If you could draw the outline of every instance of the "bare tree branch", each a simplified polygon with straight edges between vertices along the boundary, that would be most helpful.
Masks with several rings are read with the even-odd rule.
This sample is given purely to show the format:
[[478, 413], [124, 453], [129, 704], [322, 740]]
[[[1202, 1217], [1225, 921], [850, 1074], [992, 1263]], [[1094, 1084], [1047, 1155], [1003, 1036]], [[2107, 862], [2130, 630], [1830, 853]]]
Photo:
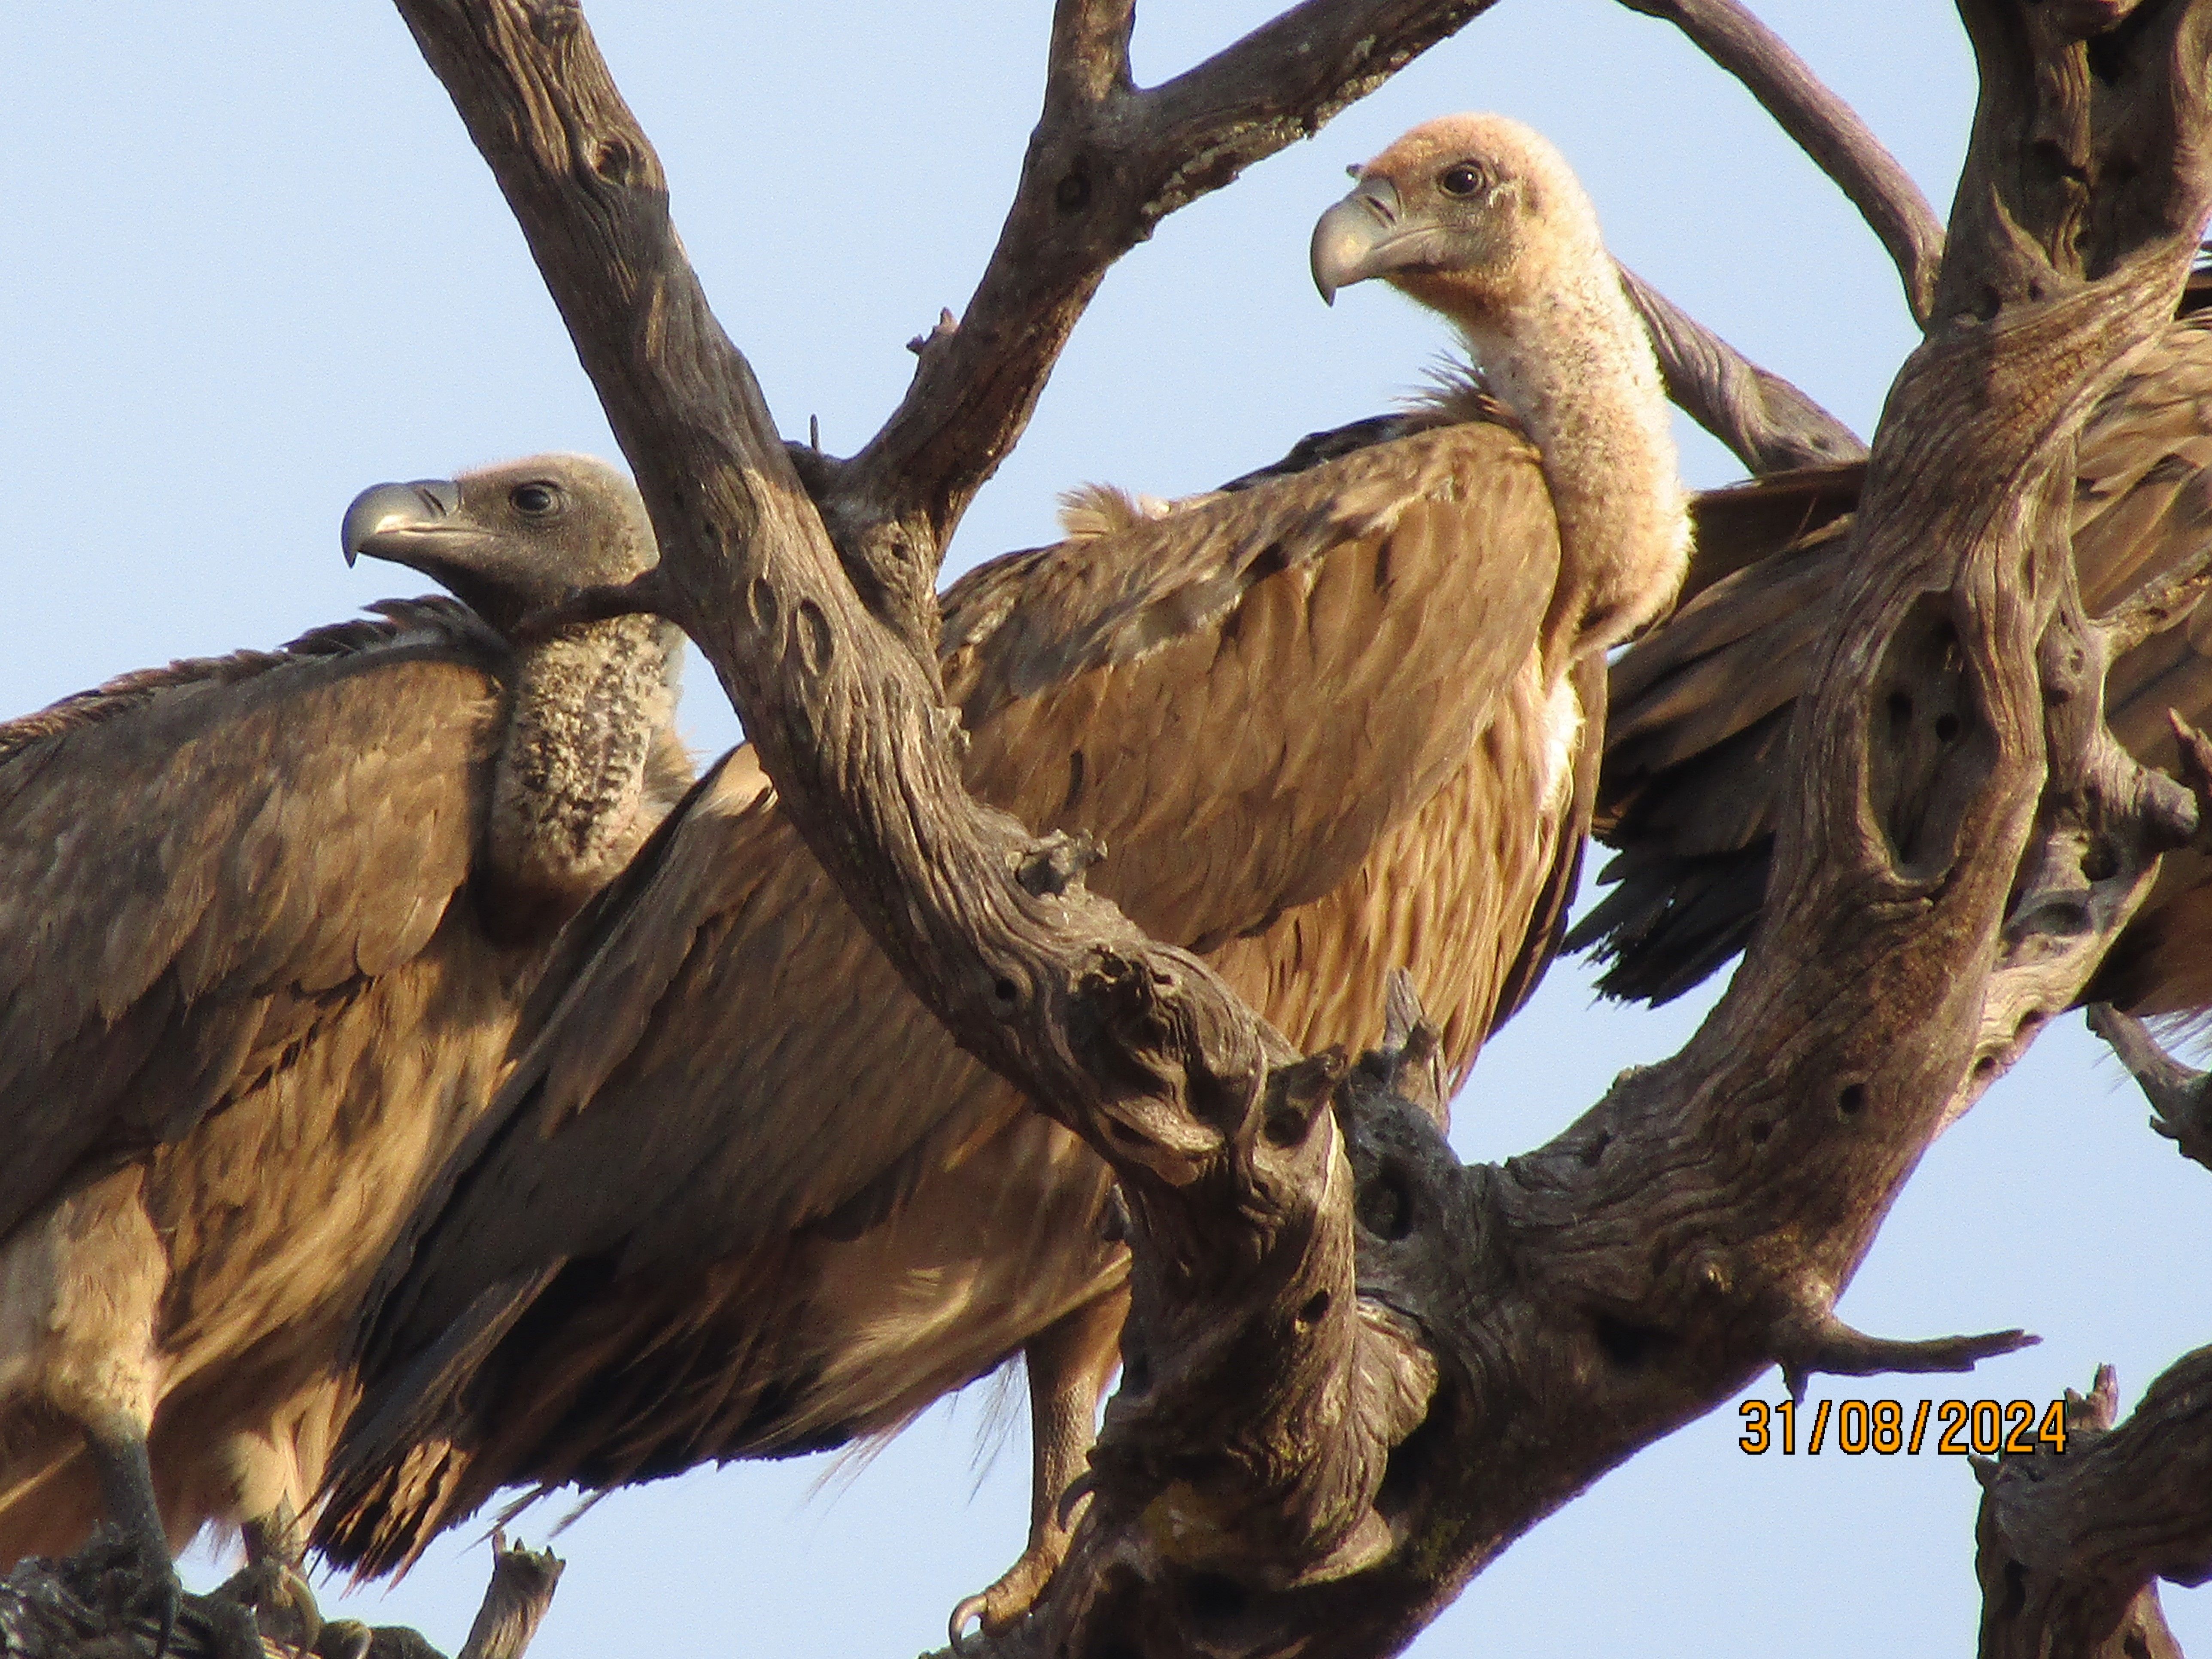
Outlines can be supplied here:
[[2212, 1100], [2208, 1100], [2207, 1073], [2182, 1066], [2165, 1052], [2139, 1019], [2105, 1004], [2095, 1005], [2087, 1012], [2089, 1028], [2106, 1041], [2142, 1089], [2153, 1109], [2152, 1126], [2157, 1133], [2175, 1143], [2181, 1155], [2212, 1170]]
[[1823, 84], [1790, 47], [1736, 0], [1621, 0], [1631, 9], [1673, 22], [1720, 66], [1740, 80], [1782, 127], [1841, 188], [1889, 252], [1900, 274], [1911, 315], [1924, 328], [1930, 319], [1936, 274], [1944, 246], [1942, 224], [1911, 177], [1850, 106]]
[[2194, 1586], [2212, 1575], [2212, 1354], [2208, 1347], [2185, 1357], [2154, 1382], [2126, 1424], [2112, 1428], [2118, 1388], [2112, 1367], [2100, 1367], [2089, 1397], [2067, 1391], [2069, 1437], [2063, 1455], [2006, 1456], [2001, 1464], [1977, 1465], [1984, 1491], [1977, 1524], [1977, 1573], [1984, 1591], [1979, 1652], [1984, 1659], [2032, 1659], [2057, 1653], [2093, 1659], [2179, 1659], [2179, 1652], [2159, 1609], [2156, 1578]]
[[502, 1530], [494, 1530], [495, 1570], [483, 1599], [457, 1659], [521, 1659], [550, 1604], [565, 1563], [550, 1551], [532, 1552], [518, 1543], [510, 1547]]
[[1862, 459], [1867, 453], [1865, 445], [1850, 429], [1790, 382], [1752, 362], [1625, 266], [1619, 267], [1622, 285], [1650, 336], [1671, 399], [1734, 453], [1753, 475]]
[[858, 455], [828, 467], [829, 488], [817, 490], [832, 534], [872, 605], [896, 604], [915, 629], [934, 628], [934, 580], [945, 544], [974, 495], [1018, 440], [1067, 336], [1109, 267], [1176, 209], [1231, 181], [1251, 164], [1314, 132], [1335, 113], [1492, 4], [1495, 0], [1306, 0], [1184, 74], [1149, 90], [1133, 88], [1128, 71], [1131, 0], [1061, 0], [1055, 11], [1044, 111], [1030, 142], [1015, 198], [988, 267], [956, 326], [940, 327], [922, 343], [916, 375], [900, 406]]
[[[842, 878], [872, 884], [861, 841], [883, 843], [902, 873], [855, 906], [902, 963], [915, 963], [905, 880], [977, 915], [926, 921], [964, 961], [941, 991], [960, 1005], [951, 1018], [1042, 1096], [1058, 1094], [1051, 1073], [1080, 1071], [1072, 1052], [1084, 1039], [1061, 1033], [1056, 1058], [1018, 1059], [1003, 1036], [1006, 1017], [1040, 997], [1054, 1003], [1078, 994], [1036, 951], [1060, 920], [1092, 924], [1131, 987], [1191, 980], [1212, 1003], [1193, 1023], [1231, 1042], [1232, 1074], [1246, 1075], [1263, 1046], [1257, 1032], [1227, 1012], [1216, 981], [1193, 959], [1157, 960], [1141, 937], [1079, 885], [1041, 898], [1024, 891], [1012, 873], [1042, 850], [1012, 821], [976, 807], [958, 787], [949, 716], [937, 706], [923, 637], [884, 631], [858, 604], [773, 428], [748, 367], [714, 318], [670, 224], [659, 162], [616, 90], [578, 9], [565, 3], [403, 1], [402, 11], [461, 109], [523, 225], [653, 512], [671, 611], [702, 642], [816, 854]], [[915, 817], [885, 821], [876, 790], [910, 773]], [[982, 957], [953, 942], [981, 933]], [[894, 660], [861, 669], [891, 643]], [[916, 821], [943, 811], [953, 823]]]
[[[1087, 1139], [1115, 1167], [1132, 1216], [1135, 1324], [1161, 1335], [1152, 1389], [1127, 1389], [1112, 1449], [1124, 1479], [1102, 1481], [1091, 1512], [1127, 1515], [1127, 1489], [1203, 1489], [1218, 1541], [1242, 1569], [1291, 1575], [1374, 1553], [1377, 1526], [1370, 1505], [1393, 1446], [1425, 1405], [1429, 1365], [1411, 1328], [1354, 1293], [1352, 1227], [1330, 1091], [1343, 1066], [1328, 1056], [1302, 1064], [1194, 956], [1155, 945], [1080, 883], [1042, 880], [1054, 849], [965, 794], [922, 637], [898, 606], [862, 606], [769, 424], [750, 373], [710, 313], [670, 224], [659, 169], [573, 5], [521, 0], [400, 0], [401, 8], [512, 204], [652, 509], [674, 611], [713, 661], [798, 829], [910, 984], [963, 1044]], [[1206, 1429], [1193, 1404], [1207, 1396], [1237, 1402]], [[1243, 1382], [1263, 1363], [1275, 1386], [1257, 1398]], [[1279, 28], [1261, 35], [1269, 52], [1296, 52]], [[1043, 362], [1011, 346], [1009, 362]]]
[[2180, 624], [2192, 615], [2212, 585], [2212, 542], [2198, 546], [2191, 556], [2137, 590], [2100, 621], [2109, 656], [2115, 660], [2154, 635]]

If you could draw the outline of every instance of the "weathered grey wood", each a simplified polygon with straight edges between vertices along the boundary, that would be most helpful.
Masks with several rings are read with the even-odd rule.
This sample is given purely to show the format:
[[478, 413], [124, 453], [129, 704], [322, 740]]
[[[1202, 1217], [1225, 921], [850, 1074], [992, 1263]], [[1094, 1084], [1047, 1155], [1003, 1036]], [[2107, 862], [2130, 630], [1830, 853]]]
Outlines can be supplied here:
[[533, 1553], [520, 1544], [510, 1546], [502, 1532], [494, 1531], [495, 1563], [493, 1575], [478, 1612], [456, 1659], [521, 1659], [550, 1606], [565, 1564], [549, 1550]]
[[[1641, 1445], [1710, 1408], [1770, 1362], [1804, 1375], [1957, 1365], [2018, 1344], [2020, 1334], [1892, 1343], [1843, 1328], [1832, 1308], [1923, 1148], [2079, 988], [2164, 847], [2193, 830], [2196, 814], [2114, 750], [2100, 718], [2101, 643], [2074, 599], [2063, 505], [2073, 433], [2094, 400], [2170, 310], [2208, 204], [2201, 68], [2212, 0], [2174, 0], [2106, 44], [2093, 78], [2082, 48], [2026, 0], [1968, 0], [1985, 92], [1925, 343], [1905, 368], [1875, 441], [1844, 605], [1799, 722], [1770, 914], [1729, 995], [1681, 1055], [1627, 1078], [1559, 1141], [1498, 1169], [1460, 1169], [1422, 1110], [1388, 1089], [1419, 1044], [1364, 1066], [1293, 1059], [1191, 958], [1151, 945], [1080, 886], [1018, 877], [1048, 867], [1048, 850], [960, 793], [908, 590], [921, 578], [886, 577], [852, 528], [898, 517], [832, 463], [806, 462], [827, 534], [672, 236], [657, 166], [569, 4], [399, 0], [521, 220], [656, 515], [672, 605], [713, 660], [803, 833], [911, 983], [964, 1043], [1098, 1147], [1123, 1179], [1138, 1267], [1124, 1389], [1110, 1408], [1073, 1554], [1009, 1651], [1377, 1653], [1395, 1649], [1517, 1534]], [[1024, 389], [951, 416], [898, 486], [948, 522], [980, 457], [1000, 453], [1073, 313], [1052, 301], [1032, 332], [973, 343], [975, 374]], [[1113, 103], [1125, 77], [1127, 12], [1063, 6], [1032, 179], [1076, 179], [1066, 164], [1036, 169], [1068, 106]], [[1010, 235], [1045, 270], [1103, 264], [1061, 249], [1047, 221]], [[1139, 199], [1165, 210], [1209, 173], [1183, 170]], [[924, 343], [923, 375], [975, 325]]]
[[1944, 250], [1942, 226], [1906, 171], [1880, 143], [1852, 109], [1821, 82], [1788, 46], [1737, 0], [1621, 0], [1631, 9], [1673, 22], [1719, 65], [1739, 79], [1781, 126], [1844, 191], [1892, 256], [1900, 275], [1911, 314], [1924, 328], [1929, 319], [1936, 274]]
[[2087, 1019], [2092, 1030], [2111, 1045], [2118, 1057], [2136, 1080], [2153, 1107], [2152, 1128], [2174, 1143], [2181, 1155], [2212, 1170], [2212, 1085], [2207, 1085], [2207, 1073], [2179, 1064], [2160, 1048], [2140, 1019], [2100, 1003], [2090, 1008]]
[[1620, 268], [1622, 284], [1650, 336], [1670, 398], [1735, 453], [1754, 475], [1865, 458], [1867, 447], [1850, 428], [1789, 381], [1750, 362], [1625, 266]]
[[1984, 1492], [1977, 1523], [1977, 1575], [1984, 1592], [1979, 1649], [1983, 1659], [2035, 1659], [2051, 1655], [2084, 1656], [2084, 1659], [2177, 1659], [2180, 1652], [2159, 1607], [2156, 1579], [2195, 1586], [2212, 1574], [2212, 1347], [2188, 1354], [2154, 1382], [2127, 1422], [2114, 1428], [2118, 1385], [2111, 1366], [2100, 1367], [2089, 1396], [2067, 1391], [2068, 1442], [2063, 1455], [2005, 1456], [2001, 1463], [1976, 1463]]

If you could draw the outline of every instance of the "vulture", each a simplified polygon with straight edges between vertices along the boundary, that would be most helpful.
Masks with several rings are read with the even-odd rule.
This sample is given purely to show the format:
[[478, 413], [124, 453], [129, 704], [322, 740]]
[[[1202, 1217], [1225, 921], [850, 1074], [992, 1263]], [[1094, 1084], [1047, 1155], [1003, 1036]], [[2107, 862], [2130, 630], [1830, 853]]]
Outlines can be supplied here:
[[[1775, 794], [1796, 699], [1831, 618], [1862, 471], [1856, 465], [1780, 476], [1703, 497], [1693, 598], [1613, 666], [1597, 833], [1620, 850], [1600, 878], [1613, 890], [1578, 923], [1568, 943], [1608, 961], [1600, 988], [1614, 997], [1665, 1002], [1714, 974], [1747, 945], [1765, 893], [1775, 830]], [[2212, 531], [2212, 311], [2185, 315], [2136, 362], [2090, 418], [2078, 443], [2072, 533], [2081, 600], [2093, 616], [2202, 553]], [[2154, 888], [2083, 994], [2147, 1016], [2212, 1010], [2212, 860], [2190, 848], [2166, 854]], [[2166, 711], [2212, 724], [2212, 612], [2197, 607], [2118, 659], [2106, 678], [2107, 717], [2120, 742], [2145, 763], [2174, 771], [2178, 757]]]
[[495, 1093], [517, 1021], [562, 923], [627, 860], [690, 782], [672, 722], [682, 636], [658, 619], [632, 617], [520, 637], [517, 623], [576, 586], [626, 580], [655, 563], [657, 550], [635, 489], [599, 461], [562, 454], [364, 492], [345, 516], [344, 551], [410, 565], [455, 595], [393, 602], [283, 646], [130, 674], [0, 727], [0, 1563], [71, 1550], [104, 1512], [143, 1554], [165, 1632], [177, 1608], [170, 1553], [206, 1522], [244, 1526], [250, 1556], [283, 1573], [299, 1560], [298, 1526], [351, 1394], [341, 1364], [363, 1294], [423, 1188]]
[[[1429, 124], [1393, 143], [1316, 227], [1310, 260], [1322, 294], [1380, 276], [1455, 323], [1488, 380], [1362, 447], [1324, 441], [1218, 493], [1156, 510], [1098, 489], [1075, 501], [1067, 539], [981, 567], [943, 596], [942, 680], [967, 732], [966, 786], [1039, 831], [1086, 831], [1108, 850], [1088, 879], [1155, 936], [1199, 951], [1302, 1050], [1379, 1039], [1389, 970], [1405, 966], [1443, 1036], [1455, 1084], [1553, 952], [1592, 798], [1605, 652], [1668, 605], [1686, 558], [1687, 522], [1658, 374], [1577, 180], [1546, 140], [1510, 119], [1468, 115]], [[1022, 1613], [1066, 1547], [1060, 1497], [1082, 1468], [1117, 1354], [1127, 1264], [1103, 1163], [959, 1048], [906, 989], [803, 846], [750, 750], [726, 756], [574, 931], [531, 1018], [537, 1035], [387, 1277], [363, 1356], [365, 1400], [345, 1431], [314, 1542], [332, 1561], [370, 1575], [398, 1570], [502, 1486], [610, 1488], [728, 1459], [792, 1455], [892, 1433], [940, 1395], [1024, 1355], [1033, 1408], [1033, 1528], [1020, 1561], [962, 1612], [1000, 1630]]]

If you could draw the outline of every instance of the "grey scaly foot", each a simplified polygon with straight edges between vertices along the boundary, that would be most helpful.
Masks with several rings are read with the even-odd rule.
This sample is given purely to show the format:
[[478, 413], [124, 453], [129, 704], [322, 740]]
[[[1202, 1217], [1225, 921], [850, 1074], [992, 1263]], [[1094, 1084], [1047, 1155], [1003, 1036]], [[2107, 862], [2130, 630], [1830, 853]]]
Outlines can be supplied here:
[[153, 1659], [162, 1659], [173, 1637], [183, 1601], [183, 1588], [173, 1564], [155, 1490], [143, 1430], [136, 1421], [119, 1414], [84, 1426], [87, 1449], [96, 1470], [106, 1516], [123, 1534], [137, 1556], [142, 1585], [132, 1608], [155, 1619], [158, 1628]]

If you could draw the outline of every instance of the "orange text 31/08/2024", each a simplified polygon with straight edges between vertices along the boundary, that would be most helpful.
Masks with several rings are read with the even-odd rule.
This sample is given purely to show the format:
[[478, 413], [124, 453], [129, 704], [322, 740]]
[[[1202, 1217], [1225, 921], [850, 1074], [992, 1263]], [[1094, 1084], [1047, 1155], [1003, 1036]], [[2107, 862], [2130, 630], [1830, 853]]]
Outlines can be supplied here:
[[1830, 1448], [1850, 1455], [1936, 1453], [1945, 1455], [2063, 1455], [2068, 1437], [2065, 1401], [2057, 1399], [2043, 1405], [2027, 1400], [1920, 1400], [1911, 1410], [1897, 1399], [1822, 1399], [1809, 1407], [1787, 1399], [1774, 1403], [1747, 1400], [1739, 1407], [1746, 1426], [1738, 1443], [1746, 1454], [1818, 1454]]

